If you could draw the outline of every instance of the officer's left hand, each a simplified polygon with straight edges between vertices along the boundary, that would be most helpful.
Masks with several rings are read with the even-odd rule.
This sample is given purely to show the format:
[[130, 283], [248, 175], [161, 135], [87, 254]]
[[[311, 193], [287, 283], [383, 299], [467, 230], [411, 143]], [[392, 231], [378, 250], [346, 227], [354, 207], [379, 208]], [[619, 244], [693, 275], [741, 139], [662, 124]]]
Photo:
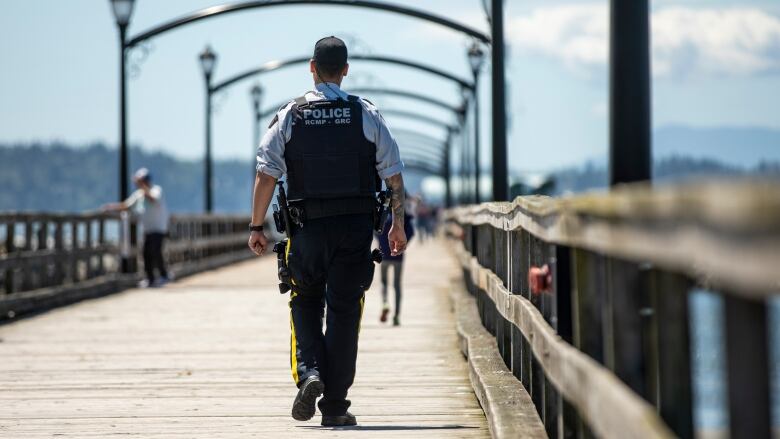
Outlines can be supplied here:
[[398, 256], [404, 252], [407, 244], [407, 239], [405, 231], [403, 227], [397, 227], [395, 223], [390, 226], [391, 227], [388, 233], [388, 239], [390, 246], [391, 256]]
[[264, 233], [258, 231], [254, 231], [250, 233], [250, 237], [248, 243], [250, 249], [258, 256], [262, 256], [267, 248], [268, 242], [267, 238], [265, 237]]

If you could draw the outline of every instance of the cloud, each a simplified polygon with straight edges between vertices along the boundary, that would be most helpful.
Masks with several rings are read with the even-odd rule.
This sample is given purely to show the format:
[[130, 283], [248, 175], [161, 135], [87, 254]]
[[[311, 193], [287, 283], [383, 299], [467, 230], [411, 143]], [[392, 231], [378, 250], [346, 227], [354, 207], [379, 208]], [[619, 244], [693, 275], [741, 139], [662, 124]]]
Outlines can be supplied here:
[[[780, 73], [780, 19], [757, 8], [704, 8], [664, 7], [652, 13], [653, 69], [656, 77], [727, 76], [746, 76], [769, 73]], [[507, 37], [513, 46], [524, 52], [541, 54], [562, 61], [569, 69], [591, 71], [602, 68], [608, 62], [608, 8], [602, 4], [578, 4], [538, 8], [528, 14], [511, 18], [507, 22]]]

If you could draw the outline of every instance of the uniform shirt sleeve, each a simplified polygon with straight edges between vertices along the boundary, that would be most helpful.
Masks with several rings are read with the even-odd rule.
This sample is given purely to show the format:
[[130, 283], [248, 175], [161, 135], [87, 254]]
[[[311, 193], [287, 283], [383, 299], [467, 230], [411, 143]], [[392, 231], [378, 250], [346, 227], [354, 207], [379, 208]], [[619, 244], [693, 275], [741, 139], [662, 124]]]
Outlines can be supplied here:
[[256, 166], [257, 172], [263, 173], [277, 179], [281, 178], [286, 172], [286, 164], [284, 158], [285, 147], [290, 135], [290, 109], [294, 103], [291, 102], [278, 112], [275, 120], [263, 136], [257, 149]]
[[375, 106], [363, 99], [360, 100], [363, 105], [364, 127], [364, 133], [367, 139], [376, 145], [377, 150], [376, 159], [376, 167], [379, 177], [384, 180], [402, 172], [404, 165], [401, 159], [398, 145], [391, 133], [385, 121]]

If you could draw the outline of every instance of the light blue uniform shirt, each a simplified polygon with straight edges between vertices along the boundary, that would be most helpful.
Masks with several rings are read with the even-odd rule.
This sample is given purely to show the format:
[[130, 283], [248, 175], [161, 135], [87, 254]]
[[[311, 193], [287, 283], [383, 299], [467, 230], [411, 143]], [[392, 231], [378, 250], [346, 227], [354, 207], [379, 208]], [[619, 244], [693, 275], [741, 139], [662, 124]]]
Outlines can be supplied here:
[[[388, 128], [386, 123], [376, 107], [364, 99], [359, 99], [363, 109], [363, 129], [366, 139], [376, 145], [376, 167], [379, 177], [383, 180], [400, 173], [404, 166], [401, 160], [398, 145]], [[290, 140], [292, 128], [291, 108], [294, 102], [290, 102], [277, 113], [278, 120], [267, 131], [261, 140], [257, 153], [257, 171], [279, 179], [286, 171], [286, 165], [284, 159], [285, 145]], [[307, 92], [305, 96], [308, 102], [323, 100], [347, 99], [348, 94], [343, 91], [334, 83], [316, 84], [316, 90]]]

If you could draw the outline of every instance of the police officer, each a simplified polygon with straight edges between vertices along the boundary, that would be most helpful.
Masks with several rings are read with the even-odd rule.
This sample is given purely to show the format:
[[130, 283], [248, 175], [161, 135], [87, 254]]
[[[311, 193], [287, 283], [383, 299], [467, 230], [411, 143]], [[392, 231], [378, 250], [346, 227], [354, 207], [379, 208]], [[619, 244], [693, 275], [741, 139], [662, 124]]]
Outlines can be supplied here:
[[[277, 180], [286, 174], [287, 194], [291, 206], [300, 214], [285, 250], [293, 285], [290, 302], [291, 316], [291, 361], [292, 375], [298, 389], [292, 408], [292, 417], [300, 422], [314, 417], [317, 398], [323, 396], [317, 405], [322, 415], [322, 426], [340, 426], [357, 425], [356, 418], [347, 411], [350, 405], [346, 395], [354, 380], [358, 337], [364, 302], [364, 294], [374, 276], [371, 249], [375, 196], [383, 181], [393, 191], [390, 204], [393, 222], [388, 234], [393, 256], [405, 251], [403, 166], [397, 144], [376, 107], [366, 100], [346, 93], [339, 86], [349, 70], [346, 45], [341, 39], [331, 36], [317, 41], [310, 64], [315, 89], [285, 105], [273, 119], [258, 148], [249, 246], [259, 257], [269, 246], [261, 226], [273, 194]], [[323, 318], [326, 318], [327, 330], [323, 335]]]

